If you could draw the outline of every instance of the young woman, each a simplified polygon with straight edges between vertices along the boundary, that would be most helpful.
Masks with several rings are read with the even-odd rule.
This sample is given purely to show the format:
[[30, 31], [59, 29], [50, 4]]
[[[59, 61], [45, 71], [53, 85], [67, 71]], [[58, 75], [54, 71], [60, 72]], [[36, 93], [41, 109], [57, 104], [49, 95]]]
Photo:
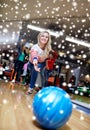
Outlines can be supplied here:
[[[45, 80], [43, 78], [43, 69], [45, 66], [46, 59], [48, 58], [49, 53], [52, 49], [51, 48], [51, 37], [48, 32], [44, 31], [45, 32], [40, 32], [37, 38], [38, 38], [38, 43], [32, 46], [34, 47], [31, 48], [29, 60], [30, 62], [29, 61], [29, 66], [31, 70], [31, 72], [30, 85], [28, 91], [27, 90], [26, 94], [31, 94], [33, 92], [33, 88], [34, 88], [37, 77], [38, 72], [42, 73], [41, 74], [42, 81]], [[42, 86], [43, 86], [43, 82], [42, 82]]]

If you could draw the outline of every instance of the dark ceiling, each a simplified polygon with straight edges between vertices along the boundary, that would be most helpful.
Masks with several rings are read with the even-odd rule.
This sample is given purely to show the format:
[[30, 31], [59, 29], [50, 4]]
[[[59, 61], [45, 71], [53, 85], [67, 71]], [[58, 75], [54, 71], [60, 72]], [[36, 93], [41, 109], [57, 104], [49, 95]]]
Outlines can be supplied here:
[[[23, 38], [26, 38], [27, 42], [34, 43], [34, 45], [37, 41], [37, 38], [36, 38], [39, 31], [37, 31], [27, 28], [27, 25], [32, 25], [43, 28], [52, 30], [53, 31], [63, 32], [64, 33], [60, 37], [56, 37], [52, 36], [52, 46], [54, 50], [58, 51], [61, 60], [68, 61], [72, 63], [85, 66], [90, 64], [90, 46], [86, 48], [85, 44], [87, 43], [90, 45], [90, 0], [39, 0], [0, 0], [0, 43], [1, 51], [6, 49], [11, 50], [9, 49], [14, 49], [19, 40]], [[77, 44], [66, 40], [66, 36], [73, 37], [77, 39], [80, 42], [79, 40], [83, 41], [84, 45]]]

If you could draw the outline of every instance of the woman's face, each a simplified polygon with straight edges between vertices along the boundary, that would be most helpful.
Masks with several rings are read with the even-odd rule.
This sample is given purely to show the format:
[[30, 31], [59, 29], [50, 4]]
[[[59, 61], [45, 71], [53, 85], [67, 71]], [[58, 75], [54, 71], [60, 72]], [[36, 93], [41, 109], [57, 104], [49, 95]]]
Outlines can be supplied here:
[[44, 33], [41, 33], [39, 38], [39, 42], [45, 45], [46, 44], [48, 43], [49, 38], [49, 34], [46, 32], [42, 32]]

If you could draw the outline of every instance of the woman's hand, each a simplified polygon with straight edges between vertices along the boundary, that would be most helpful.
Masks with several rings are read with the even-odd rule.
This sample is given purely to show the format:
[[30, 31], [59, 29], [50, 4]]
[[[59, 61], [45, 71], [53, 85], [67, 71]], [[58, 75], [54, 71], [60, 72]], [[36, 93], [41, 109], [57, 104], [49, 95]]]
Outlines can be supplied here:
[[38, 61], [36, 57], [33, 61], [34, 69], [39, 72], [40, 72], [40, 68], [38, 68]]
[[39, 72], [40, 72], [40, 67], [39, 69], [38, 65], [34, 65], [34, 69]]
[[38, 63], [37, 59], [34, 59], [33, 61], [34, 69], [39, 72], [40, 72], [40, 68], [38, 68]]

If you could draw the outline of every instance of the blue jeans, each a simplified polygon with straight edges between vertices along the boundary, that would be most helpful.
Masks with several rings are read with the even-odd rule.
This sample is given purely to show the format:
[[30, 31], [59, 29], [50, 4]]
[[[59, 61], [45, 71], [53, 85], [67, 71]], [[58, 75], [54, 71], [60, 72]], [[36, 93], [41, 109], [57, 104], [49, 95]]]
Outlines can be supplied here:
[[[28, 68], [29, 67], [31, 72], [30, 85], [29, 87], [32, 88], [36, 87], [35, 86], [36, 81], [38, 73], [34, 68], [34, 65], [33, 64], [29, 62]], [[45, 65], [45, 62], [41, 63], [38, 63], [38, 67], [40, 68], [40, 72], [41, 76], [42, 85], [43, 87], [43, 82], [44, 78], [43, 69]]]
[[45, 87], [49, 86], [48, 85], [48, 79], [51, 74], [52, 70], [47, 70], [46, 68], [44, 73], [45, 77]]
[[20, 79], [22, 73], [24, 62], [17, 60], [15, 62], [14, 70], [13, 79], [16, 72], [17, 73], [16, 77], [16, 81], [18, 81], [19, 83]]

